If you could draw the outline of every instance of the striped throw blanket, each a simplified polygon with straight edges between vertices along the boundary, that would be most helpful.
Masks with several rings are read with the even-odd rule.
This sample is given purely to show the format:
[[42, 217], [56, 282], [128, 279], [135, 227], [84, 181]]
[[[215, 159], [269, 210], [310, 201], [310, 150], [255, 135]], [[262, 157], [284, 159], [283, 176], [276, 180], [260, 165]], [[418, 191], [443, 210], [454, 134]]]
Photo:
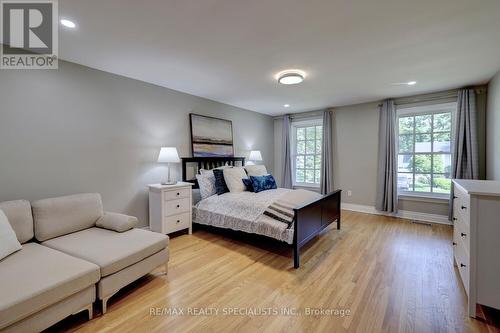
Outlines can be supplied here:
[[274, 203], [267, 207], [263, 214], [277, 221], [284, 223], [288, 225], [287, 230], [293, 225], [294, 217], [294, 207], [288, 203], [284, 202], [280, 200], [274, 201]]

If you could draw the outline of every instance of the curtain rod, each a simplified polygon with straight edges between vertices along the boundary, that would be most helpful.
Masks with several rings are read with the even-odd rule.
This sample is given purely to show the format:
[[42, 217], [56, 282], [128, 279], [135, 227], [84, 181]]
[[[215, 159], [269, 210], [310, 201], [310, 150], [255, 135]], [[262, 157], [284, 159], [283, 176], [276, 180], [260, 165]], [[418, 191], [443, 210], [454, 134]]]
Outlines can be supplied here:
[[[455, 89], [453, 90], [437, 93], [424, 94], [415, 96], [411, 96], [398, 98], [394, 98], [395, 105], [404, 105], [422, 103], [435, 101], [440, 100], [444, 100], [458, 97], [458, 93], [459, 89]], [[479, 86], [475, 87], [472, 87], [477, 95], [484, 94], [488, 89], [484, 86]], [[381, 107], [384, 104], [380, 103], [377, 107]]]
[[[302, 113], [289, 114], [290, 119], [298, 119], [313, 118], [322, 117], [323, 110], [315, 110], [317, 111], [301, 112]], [[274, 119], [282, 119], [284, 115], [279, 115], [281, 116], [275, 116]]]
[[[443, 102], [448, 99], [457, 98], [458, 95], [456, 93], [454, 94], [450, 94], [430, 97], [414, 97], [406, 98], [394, 99], [394, 103], [396, 106], [401, 105], [405, 105], [423, 103], [437, 101], [443, 101]], [[380, 108], [383, 104], [384, 103], [379, 103], [378, 105]]]

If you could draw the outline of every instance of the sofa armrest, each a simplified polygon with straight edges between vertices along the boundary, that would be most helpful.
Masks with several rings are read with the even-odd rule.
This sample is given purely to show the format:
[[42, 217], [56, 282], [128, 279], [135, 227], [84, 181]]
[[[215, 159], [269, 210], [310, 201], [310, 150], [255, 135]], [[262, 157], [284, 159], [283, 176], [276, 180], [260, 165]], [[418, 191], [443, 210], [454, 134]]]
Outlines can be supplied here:
[[135, 217], [122, 214], [109, 212], [105, 212], [104, 215], [97, 220], [96, 225], [98, 227], [107, 229], [119, 232], [123, 232], [131, 229], [135, 227], [139, 220]]

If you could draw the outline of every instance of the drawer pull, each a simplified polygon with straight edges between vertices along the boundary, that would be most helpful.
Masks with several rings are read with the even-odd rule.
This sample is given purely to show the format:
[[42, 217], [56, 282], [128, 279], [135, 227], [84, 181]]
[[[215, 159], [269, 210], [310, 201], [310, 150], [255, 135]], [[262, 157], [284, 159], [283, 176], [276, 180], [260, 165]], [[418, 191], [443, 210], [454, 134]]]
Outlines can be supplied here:
[[176, 204], [176, 208], [180, 208], [180, 207], [179, 203], [177, 206]]
[[453, 199], [457, 199], [458, 197], [457, 196], [453, 196]]
[[461, 208], [463, 210], [467, 209], [467, 207], [462, 205]]
[[459, 265], [462, 267], [466, 267], [466, 265], [462, 263]]
[[465, 233], [461, 233], [461, 237], [466, 237], [467, 235]]
[[179, 196], [180, 194], [178, 191], [176, 195]]
[[458, 244], [456, 242], [452, 242], [452, 245], [455, 246]]
[[177, 220], [176, 223], [180, 223], [180, 220]]
[[458, 219], [455, 217], [452, 218], [454, 222], [455, 221]]

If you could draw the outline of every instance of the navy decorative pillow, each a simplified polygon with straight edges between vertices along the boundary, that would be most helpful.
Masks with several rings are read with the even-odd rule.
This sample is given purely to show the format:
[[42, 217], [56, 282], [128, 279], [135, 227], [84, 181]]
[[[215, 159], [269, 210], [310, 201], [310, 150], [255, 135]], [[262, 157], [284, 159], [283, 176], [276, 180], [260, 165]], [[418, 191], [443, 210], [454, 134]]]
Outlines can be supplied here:
[[250, 180], [251, 179], [254, 192], [257, 193], [263, 191], [277, 188], [276, 182], [273, 176], [271, 175], [266, 175], [264, 176], [250, 176]]
[[215, 186], [217, 194], [220, 195], [229, 192], [229, 190], [225, 181], [222, 169], [213, 169], [213, 171], [215, 178]]
[[245, 190], [248, 191], [252, 192], [254, 191], [252, 183], [252, 180], [248, 178], [244, 178], [243, 180], [242, 178], [243, 184], [244, 184], [246, 188]]

